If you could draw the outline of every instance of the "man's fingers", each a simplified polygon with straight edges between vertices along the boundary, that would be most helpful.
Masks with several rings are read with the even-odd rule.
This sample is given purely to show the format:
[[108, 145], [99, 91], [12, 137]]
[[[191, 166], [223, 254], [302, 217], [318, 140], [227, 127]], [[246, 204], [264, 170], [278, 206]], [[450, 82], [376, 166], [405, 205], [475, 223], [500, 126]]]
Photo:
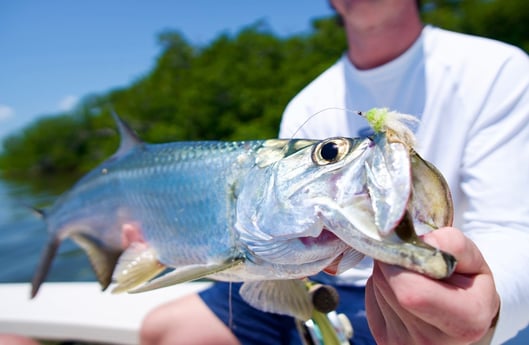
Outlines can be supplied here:
[[454, 228], [442, 228], [431, 232], [423, 236], [423, 240], [427, 243], [433, 246], [453, 255], [457, 260], [457, 264], [455, 272], [462, 274], [467, 274], [472, 275], [491, 272], [487, 265], [477, 246], [460, 231]]
[[380, 309], [379, 304], [383, 301], [378, 301], [375, 294], [372, 278], [367, 281], [365, 293], [366, 305], [366, 314], [368, 321], [370, 330], [374, 337], [377, 342], [383, 344], [387, 339], [387, 326], [385, 318]]
[[473, 284], [469, 284], [471, 290], [452, 285], [446, 281], [438, 281], [401, 268], [381, 263], [376, 263], [380, 266], [380, 270], [391, 287], [399, 304], [402, 308], [428, 324], [442, 331], [447, 337], [464, 338], [470, 341], [476, 340], [486, 331], [487, 319], [490, 312], [490, 294], [491, 285], [483, 275], [476, 276]]
[[[376, 313], [370, 313], [369, 309], [373, 306], [373, 302], [368, 299], [375, 298], [378, 316], [384, 321], [384, 328], [378, 332], [386, 335], [388, 341], [383, 344], [396, 344], [449, 343], [450, 338], [434, 325], [422, 319], [409, 310], [400, 305], [398, 299], [382, 271], [382, 265], [375, 264], [372, 277], [370, 279], [370, 291], [366, 289], [366, 299], [367, 315], [372, 329], [376, 326], [371, 326], [375, 321], [369, 316]], [[378, 343], [382, 343], [380, 338], [375, 337]]]

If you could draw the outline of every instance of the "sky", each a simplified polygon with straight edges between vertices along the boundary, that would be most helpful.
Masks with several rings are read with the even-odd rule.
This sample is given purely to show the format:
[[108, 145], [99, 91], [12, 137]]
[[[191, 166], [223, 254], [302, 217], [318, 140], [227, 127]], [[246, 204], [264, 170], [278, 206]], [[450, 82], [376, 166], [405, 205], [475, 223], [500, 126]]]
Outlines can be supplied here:
[[222, 33], [234, 34], [247, 26], [263, 20], [274, 33], [282, 37], [310, 32], [311, 20], [333, 14], [326, 0], [202, 0], [182, 1], [176, 0], [130, 1], [104, 0], [76, 1], [65, 0], [0, 0], [0, 140], [8, 134], [19, 130], [40, 116], [56, 114], [74, 107], [79, 100], [90, 94], [101, 94], [113, 89], [127, 86], [150, 71], [161, 48], [157, 42], [157, 35], [167, 29], [179, 31], [192, 44], [205, 45]]

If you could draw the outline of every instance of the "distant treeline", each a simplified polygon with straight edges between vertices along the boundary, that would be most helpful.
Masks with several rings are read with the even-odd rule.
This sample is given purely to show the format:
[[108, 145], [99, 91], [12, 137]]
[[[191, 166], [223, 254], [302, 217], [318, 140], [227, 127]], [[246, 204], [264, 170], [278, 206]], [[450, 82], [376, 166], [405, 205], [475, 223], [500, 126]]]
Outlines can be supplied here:
[[[158, 35], [161, 51], [153, 69], [126, 88], [113, 90], [104, 94], [87, 95], [74, 110], [42, 117], [22, 130], [6, 138], [3, 144], [5, 149], [0, 155], [0, 170], [4, 178], [25, 178], [65, 174], [78, 175], [88, 170], [112, 153], [118, 145], [117, 133], [109, 112], [113, 109], [133, 127], [142, 139], [149, 142], [160, 142], [180, 140], [224, 139], [229, 140], [269, 138], [277, 136], [280, 117], [288, 101], [304, 86], [338, 59], [346, 48], [345, 35], [335, 18], [323, 18], [313, 22], [313, 29], [309, 34], [280, 38], [268, 29], [266, 23], [259, 22], [249, 26], [233, 36], [221, 35], [206, 46], [193, 46], [178, 32], [168, 31]], [[517, 45], [529, 52], [529, 0], [439, 0], [435, 1], [423, 1], [423, 16], [425, 21], [445, 28], [494, 38]]]

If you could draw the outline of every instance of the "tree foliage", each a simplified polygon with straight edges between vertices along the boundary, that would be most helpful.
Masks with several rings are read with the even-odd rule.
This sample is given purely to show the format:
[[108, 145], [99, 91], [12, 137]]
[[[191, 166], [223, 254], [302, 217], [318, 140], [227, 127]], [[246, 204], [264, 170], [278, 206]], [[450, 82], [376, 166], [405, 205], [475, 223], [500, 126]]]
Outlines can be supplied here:
[[0, 156], [0, 168], [6, 177], [36, 176], [66, 173], [76, 175], [85, 171], [112, 153], [118, 145], [118, 139], [110, 112], [115, 111], [147, 142], [220, 139], [229, 140], [267, 138], [276, 137], [281, 114], [288, 101], [303, 87], [337, 59], [346, 48], [344, 34], [329, 18], [314, 21], [314, 29], [311, 34], [280, 38], [269, 31], [264, 23], [259, 22], [245, 28], [234, 36], [221, 35], [205, 47], [192, 46], [179, 32], [167, 31], [158, 36], [161, 52], [152, 70], [126, 88], [113, 90], [106, 94], [87, 96], [74, 111], [46, 117], [5, 139], [3, 152]]
[[496, 39], [502, 41], [516, 45], [529, 52], [529, 12], [529, 2], [524, 0], [432, 0], [430, 1], [424, 1], [423, 19], [427, 22], [447, 29]]
[[[205, 46], [191, 45], [183, 35], [175, 31], [166, 31], [159, 35], [160, 53], [151, 70], [127, 87], [99, 95], [88, 95], [74, 111], [43, 117], [21, 131], [6, 138], [3, 143], [4, 149], [0, 156], [0, 169], [5, 177], [47, 176], [60, 174], [79, 175], [110, 155], [118, 145], [118, 137], [110, 113], [114, 110], [132, 126], [145, 141], [154, 142], [218, 139], [234, 140], [276, 137], [281, 114], [288, 101], [304, 86], [338, 59], [346, 47], [344, 32], [333, 17], [314, 21], [312, 30], [309, 34], [280, 38], [268, 29], [265, 22], [258, 22], [245, 28], [235, 35], [221, 35]], [[436, 0], [423, 2], [423, 20], [448, 29], [496, 38], [529, 49], [529, 17], [529, 3], [524, 0]]]

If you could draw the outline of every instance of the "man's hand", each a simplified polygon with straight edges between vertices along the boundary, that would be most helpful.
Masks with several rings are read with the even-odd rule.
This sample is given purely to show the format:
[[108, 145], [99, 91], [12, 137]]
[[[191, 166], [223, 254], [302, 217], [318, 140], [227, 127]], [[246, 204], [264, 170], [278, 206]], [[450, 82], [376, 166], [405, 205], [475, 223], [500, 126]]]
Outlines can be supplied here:
[[469, 344], [491, 336], [492, 332], [491, 327], [495, 321], [499, 310], [500, 300], [495, 288], [492, 273], [476, 245], [455, 228], [444, 228], [431, 232], [423, 237], [426, 242], [455, 256], [458, 261], [454, 274], [449, 278], [437, 281], [416, 273], [391, 265], [375, 261], [373, 273], [366, 286], [366, 306], [369, 325], [378, 344]]

